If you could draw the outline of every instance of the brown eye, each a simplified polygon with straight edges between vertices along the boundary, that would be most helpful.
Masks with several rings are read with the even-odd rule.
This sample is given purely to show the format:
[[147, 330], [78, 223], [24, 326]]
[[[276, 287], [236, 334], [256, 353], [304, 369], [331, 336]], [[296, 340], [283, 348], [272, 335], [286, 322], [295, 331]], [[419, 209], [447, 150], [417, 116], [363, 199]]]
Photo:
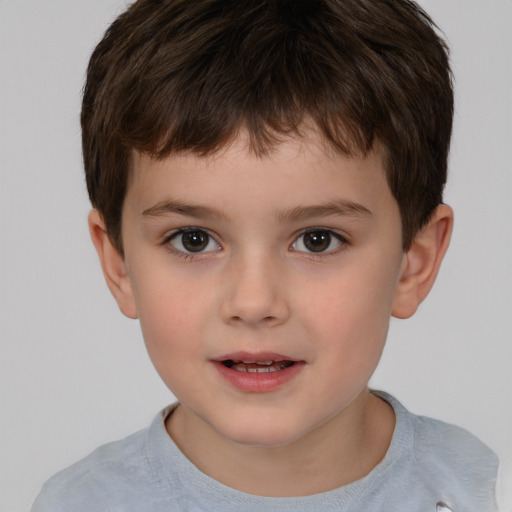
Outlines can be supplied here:
[[207, 247], [209, 240], [208, 234], [202, 231], [190, 231], [182, 234], [182, 243], [184, 247], [187, 251], [194, 252], [198, 252], [202, 251]]
[[314, 252], [322, 252], [328, 249], [331, 243], [331, 234], [326, 231], [313, 231], [315, 232], [304, 233], [304, 245], [309, 251]]
[[334, 251], [343, 245], [346, 241], [342, 236], [332, 231], [323, 229], [314, 229], [306, 232], [299, 236], [292, 246], [293, 249], [297, 251], [309, 253], [321, 253]]
[[172, 236], [169, 242], [174, 248], [182, 252], [191, 253], [197, 253], [218, 250], [219, 246], [215, 241], [206, 231], [199, 229], [188, 229], [186, 230], [179, 231]]

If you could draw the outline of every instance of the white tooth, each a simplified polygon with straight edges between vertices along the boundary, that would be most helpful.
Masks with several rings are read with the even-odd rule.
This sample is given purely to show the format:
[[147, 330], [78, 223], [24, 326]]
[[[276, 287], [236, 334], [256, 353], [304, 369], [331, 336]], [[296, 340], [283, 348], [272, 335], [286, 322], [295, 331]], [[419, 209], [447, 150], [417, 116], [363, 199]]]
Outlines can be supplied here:
[[[288, 368], [286, 364], [276, 365], [274, 361], [262, 361], [264, 362], [252, 363], [234, 362], [230, 369], [242, 372], [259, 373], [266, 373], [278, 371]], [[257, 366], [247, 366], [249, 365], [259, 365]]]
[[285, 369], [286, 367], [285, 365], [275, 366], [271, 366], [253, 367], [249, 367], [239, 364], [240, 365], [235, 365], [231, 367], [231, 369], [242, 372], [257, 373], [267, 373], [279, 371]]
[[257, 373], [268, 373], [276, 371], [278, 371], [278, 368], [272, 367], [263, 367], [259, 368], [250, 368], [247, 370], [248, 372]]
[[275, 361], [271, 360], [267, 360], [269, 361], [255, 361], [257, 362], [251, 361], [235, 361], [235, 363], [242, 362], [245, 364], [252, 364], [267, 365], [267, 366], [272, 364]]

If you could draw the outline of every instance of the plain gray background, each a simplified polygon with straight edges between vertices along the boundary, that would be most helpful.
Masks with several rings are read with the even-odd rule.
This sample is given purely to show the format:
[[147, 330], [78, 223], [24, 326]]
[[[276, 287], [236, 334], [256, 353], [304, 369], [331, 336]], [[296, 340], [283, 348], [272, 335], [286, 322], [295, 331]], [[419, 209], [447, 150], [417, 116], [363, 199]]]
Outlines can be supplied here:
[[[137, 322], [123, 318], [107, 290], [87, 231], [86, 216], [89, 209], [81, 167], [79, 120], [80, 94], [88, 56], [113, 18], [127, 3], [121, 0], [0, 0], [0, 300], [1, 352], [0, 511], [17, 512], [27, 510], [43, 482], [55, 472], [82, 457], [100, 444], [119, 438], [147, 425], [158, 410], [173, 400], [148, 361]], [[371, 385], [395, 394], [410, 410], [462, 425], [484, 440], [501, 456], [507, 474], [512, 474], [512, 347], [510, 331], [512, 312], [512, 172], [512, 4], [511, 0], [423, 0], [422, 4], [446, 34], [452, 49], [457, 95], [455, 131], [446, 201], [455, 208], [456, 221], [453, 241], [435, 288], [414, 319], [392, 322], [388, 345]]]

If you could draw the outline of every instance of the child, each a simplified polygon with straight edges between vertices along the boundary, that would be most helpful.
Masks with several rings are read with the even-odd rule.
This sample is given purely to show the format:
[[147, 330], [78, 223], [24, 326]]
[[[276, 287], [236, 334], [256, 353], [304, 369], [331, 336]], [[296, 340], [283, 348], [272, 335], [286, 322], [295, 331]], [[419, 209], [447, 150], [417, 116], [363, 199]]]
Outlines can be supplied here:
[[85, 172], [93, 209], [88, 222], [108, 286], [125, 316], [139, 318], [147, 348], [157, 371], [180, 402], [162, 411], [147, 430], [103, 447], [46, 483], [32, 511], [148, 510], [155, 511], [306, 510], [493, 511], [497, 459], [489, 449], [462, 429], [408, 413], [394, 397], [367, 389], [385, 343], [390, 317], [409, 318], [431, 289], [449, 242], [454, 215], [442, 201], [453, 112], [453, 99], [447, 50], [428, 16], [409, 0], [138, 0], [114, 22], [91, 57], [83, 99], [82, 125]]

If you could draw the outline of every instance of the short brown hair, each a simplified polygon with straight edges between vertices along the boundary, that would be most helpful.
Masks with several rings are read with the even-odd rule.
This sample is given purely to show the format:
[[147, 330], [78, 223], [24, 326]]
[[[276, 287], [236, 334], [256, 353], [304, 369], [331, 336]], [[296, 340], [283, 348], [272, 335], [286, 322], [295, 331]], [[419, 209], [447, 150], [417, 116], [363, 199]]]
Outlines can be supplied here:
[[417, 231], [426, 223], [434, 209], [442, 202], [453, 117], [453, 90], [447, 48], [430, 17], [411, 0], [138, 0], [114, 21], [94, 51], [88, 67], [81, 116], [84, 164], [89, 195], [93, 206], [102, 213], [110, 237], [122, 253], [121, 217], [133, 149], [160, 158], [182, 150], [205, 156], [218, 150], [244, 130], [248, 133], [250, 149], [258, 154], [270, 151], [285, 134], [299, 135], [305, 121], [312, 121], [325, 140], [344, 155], [367, 154], [377, 141], [384, 147], [388, 182], [401, 211], [404, 250], [409, 247]]

